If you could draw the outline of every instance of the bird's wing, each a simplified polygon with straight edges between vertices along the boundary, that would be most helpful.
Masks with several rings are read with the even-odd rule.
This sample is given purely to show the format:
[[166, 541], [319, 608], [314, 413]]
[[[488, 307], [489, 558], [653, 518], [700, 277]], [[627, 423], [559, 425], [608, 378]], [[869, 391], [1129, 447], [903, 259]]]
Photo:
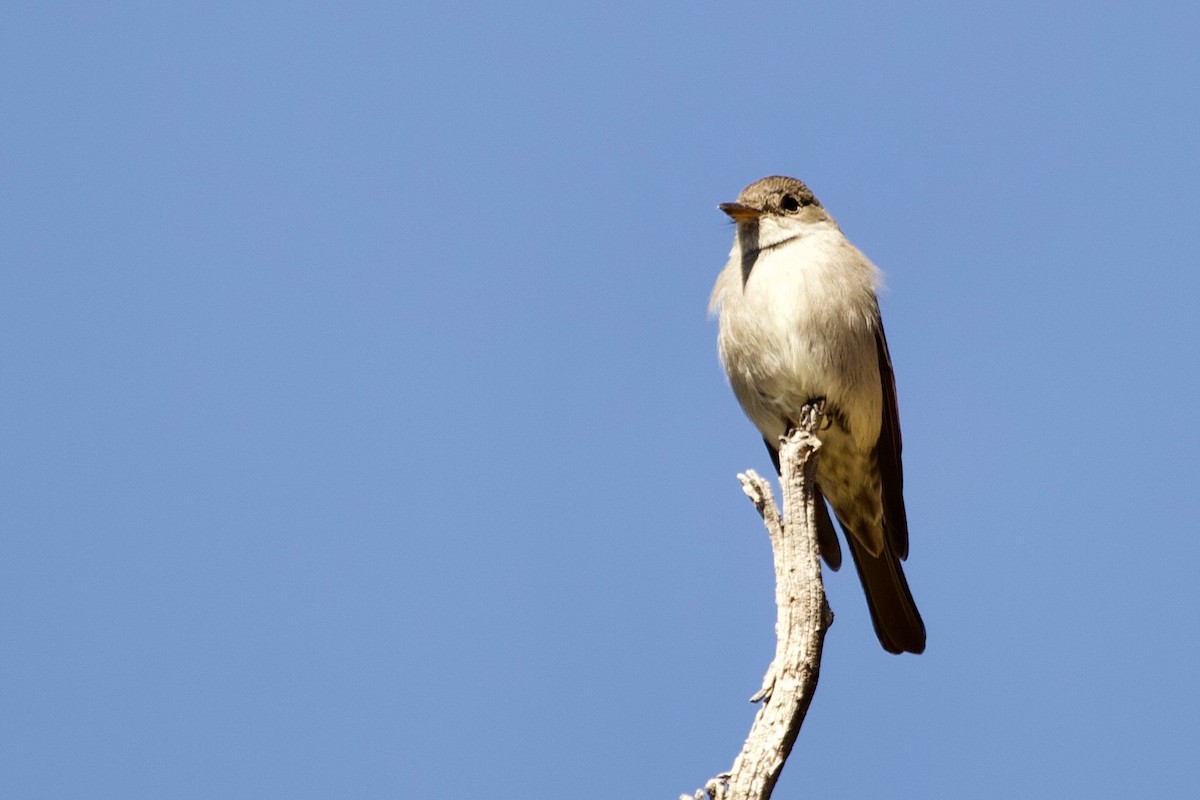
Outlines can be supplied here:
[[879, 440], [876, 449], [877, 461], [881, 476], [885, 531], [894, 552], [901, 560], [908, 556], [908, 533], [906, 515], [903, 498], [903, 476], [901, 460], [902, 442], [899, 422], [896, 390], [892, 364], [881, 319], [876, 308], [875, 331], [882, 395], [882, 421]]

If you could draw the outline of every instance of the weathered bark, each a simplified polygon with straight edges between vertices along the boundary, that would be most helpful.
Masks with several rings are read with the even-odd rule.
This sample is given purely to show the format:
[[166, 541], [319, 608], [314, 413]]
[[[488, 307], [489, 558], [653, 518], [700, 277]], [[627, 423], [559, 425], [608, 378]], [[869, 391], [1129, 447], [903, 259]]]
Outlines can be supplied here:
[[[717, 776], [693, 795], [695, 800], [765, 800], [770, 797], [799, 732], [817, 685], [824, 636], [833, 618], [824, 594], [817, 539], [815, 473], [822, 415], [820, 404], [804, 407], [800, 424], [783, 439], [780, 450], [783, 497], [783, 517], [776, 506], [769, 483], [752, 471], [737, 476], [762, 517], [772, 544], [776, 577], [777, 649], [760, 690], [750, 699], [762, 702], [746, 741], [730, 772]], [[693, 800], [684, 794], [680, 800]]]

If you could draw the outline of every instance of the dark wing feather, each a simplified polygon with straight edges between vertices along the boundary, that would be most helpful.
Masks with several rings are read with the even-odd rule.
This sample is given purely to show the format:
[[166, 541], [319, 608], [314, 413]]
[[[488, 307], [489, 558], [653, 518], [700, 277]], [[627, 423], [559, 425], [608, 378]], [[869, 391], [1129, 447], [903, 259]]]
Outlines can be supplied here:
[[902, 560], [908, 558], [908, 530], [903, 495], [903, 476], [901, 460], [902, 443], [899, 422], [896, 390], [892, 365], [881, 319], [876, 308], [875, 332], [882, 392], [882, 424], [876, 452], [881, 479], [885, 531], [895, 555]]

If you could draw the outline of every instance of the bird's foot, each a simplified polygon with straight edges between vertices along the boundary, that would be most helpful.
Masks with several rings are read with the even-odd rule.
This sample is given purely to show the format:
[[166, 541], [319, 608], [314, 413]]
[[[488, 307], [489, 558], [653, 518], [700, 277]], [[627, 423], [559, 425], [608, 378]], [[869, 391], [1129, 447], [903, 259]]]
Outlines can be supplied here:
[[[825, 410], [828, 400], [822, 396], [808, 398], [802, 407], [799, 419], [788, 419], [788, 431], [789, 435], [793, 430], [803, 429], [815, 432], [827, 430], [831, 427], [834, 421], [835, 413], [826, 414]], [[814, 430], [813, 421], [820, 419], [820, 426]]]
[[805, 418], [804, 422], [807, 423], [815, 419], [820, 419], [820, 424], [819, 431], [829, 430], [833, 423], [833, 414], [826, 415], [825, 412], [827, 401], [825, 397], [808, 398], [803, 411]]

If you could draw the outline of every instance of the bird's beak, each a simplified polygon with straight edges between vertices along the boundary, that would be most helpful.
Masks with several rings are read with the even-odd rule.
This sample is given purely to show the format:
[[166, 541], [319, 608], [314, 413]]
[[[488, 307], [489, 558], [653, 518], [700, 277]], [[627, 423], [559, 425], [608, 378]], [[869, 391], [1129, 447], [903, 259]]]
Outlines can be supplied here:
[[759, 218], [762, 214], [760, 210], [735, 202], [733, 203], [722, 203], [717, 207], [736, 222], [746, 221]]

